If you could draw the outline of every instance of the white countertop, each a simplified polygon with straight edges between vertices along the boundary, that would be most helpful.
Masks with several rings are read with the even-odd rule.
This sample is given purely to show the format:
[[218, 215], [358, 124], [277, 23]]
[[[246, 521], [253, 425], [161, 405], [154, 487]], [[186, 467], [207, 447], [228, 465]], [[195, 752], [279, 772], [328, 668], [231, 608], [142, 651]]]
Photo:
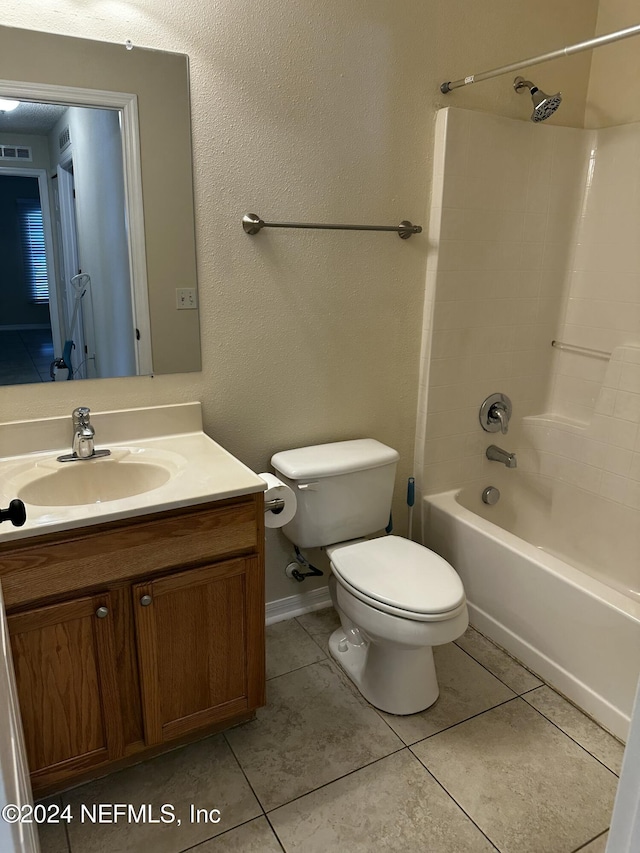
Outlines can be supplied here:
[[[199, 504], [264, 491], [267, 485], [259, 476], [225, 450], [202, 431], [200, 403], [185, 404], [105, 413], [91, 412], [91, 422], [95, 428], [95, 448], [110, 448], [113, 457], [66, 463], [57, 462], [57, 456], [70, 452], [71, 418], [56, 418], [0, 425], [0, 494], [0, 507], [5, 508], [25, 484], [47, 472], [71, 465], [95, 466], [110, 465], [122, 458], [145, 460], [146, 455], [161, 459], [171, 468], [172, 474], [166, 483], [150, 491], [124, 498], [71, 506], [38, 506], [25, 502], [27, 520], [23, 527], [15, 527], [8, 521], [0, 525], [0, 542], [14, 540]], [[27, 446], [43, 448], [37, 451], [25, 452]], [[6, 455], [8, 449], [19, 450], [15, 455]]]

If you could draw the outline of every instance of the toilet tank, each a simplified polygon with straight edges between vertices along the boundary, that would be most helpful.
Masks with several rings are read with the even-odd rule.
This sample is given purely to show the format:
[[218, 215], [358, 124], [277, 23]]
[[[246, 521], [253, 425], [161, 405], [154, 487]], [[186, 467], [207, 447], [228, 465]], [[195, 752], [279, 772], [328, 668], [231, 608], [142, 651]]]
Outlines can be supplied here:
[[397, 462], [399, 458], [397, 451], [373, 439], [358, 439], [300, 448], [276, 453], [270, 461], [280, 479], [294, 490], [297, 500], [297, 510], [293, 520], [282, 528], [286, 536], [299, 547], [313, 547], [324, 546], [372, 534], [386, 527], [389, 520]]

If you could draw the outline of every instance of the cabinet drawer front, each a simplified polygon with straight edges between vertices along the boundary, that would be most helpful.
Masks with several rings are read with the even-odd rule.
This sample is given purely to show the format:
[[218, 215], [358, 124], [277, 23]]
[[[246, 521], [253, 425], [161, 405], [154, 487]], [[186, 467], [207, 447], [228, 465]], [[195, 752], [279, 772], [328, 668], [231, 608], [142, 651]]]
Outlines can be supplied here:
[[142, 520], [104, 525], [85, 533], [81, 529], [26, 541], [22, 545], [0, 549], [0, 578], [7, 608], [93, 586], [106, 586], [132, 577], [153, 575], [175, 567], [206, 562], [232, 555], [258, 551], [262, 494], [209, 509], [197, 508]]

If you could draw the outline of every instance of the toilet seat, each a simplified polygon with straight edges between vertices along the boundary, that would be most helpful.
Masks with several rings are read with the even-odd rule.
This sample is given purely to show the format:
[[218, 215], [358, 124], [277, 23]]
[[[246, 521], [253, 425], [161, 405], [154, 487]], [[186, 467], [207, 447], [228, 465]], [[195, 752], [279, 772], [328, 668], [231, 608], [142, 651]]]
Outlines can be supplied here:
[[443, 558], [413, 541], [395, 536], [387, 536], [376, 539], [352, 541], [327, 547], [327, 551], [337, 581], [356, 597], [378, 610], [418, 621], [441, 621], [456, 617], [466, 606], [464, 589], [458, 574]]

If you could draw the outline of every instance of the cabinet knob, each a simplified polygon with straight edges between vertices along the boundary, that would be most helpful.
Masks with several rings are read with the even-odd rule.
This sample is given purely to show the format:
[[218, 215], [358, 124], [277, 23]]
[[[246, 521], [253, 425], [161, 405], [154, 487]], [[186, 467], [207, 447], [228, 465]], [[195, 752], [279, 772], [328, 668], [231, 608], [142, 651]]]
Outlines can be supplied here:
[[147, 594], [142, 596], [140, 600], [140, 604], [145, 607], [150, 605], [152, 602], [152, 597]]
[[107, 617], [108, 613], [109, 612], [107, 607], [103, 606], [97, 608], [96, 613], [97, 618], [103, 618]]

